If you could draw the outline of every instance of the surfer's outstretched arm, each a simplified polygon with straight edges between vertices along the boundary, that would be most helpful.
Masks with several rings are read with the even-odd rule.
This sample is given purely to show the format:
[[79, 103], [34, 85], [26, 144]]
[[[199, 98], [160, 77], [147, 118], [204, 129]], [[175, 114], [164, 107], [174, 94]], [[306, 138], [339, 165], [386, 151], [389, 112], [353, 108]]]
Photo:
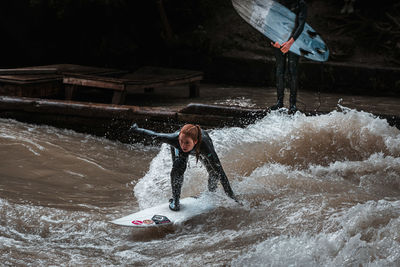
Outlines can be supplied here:
[[176, 147], [177, 143], [177, 138], [178, 134], [176, 133], [159, 133], [146, 129], [137, 127], [139, 126], [135, 123], [130, 127], [129, 132], [131, 133], [135, 133], [141, 135], [145, 135], [150, 137], [160, 142], [169, 144]]

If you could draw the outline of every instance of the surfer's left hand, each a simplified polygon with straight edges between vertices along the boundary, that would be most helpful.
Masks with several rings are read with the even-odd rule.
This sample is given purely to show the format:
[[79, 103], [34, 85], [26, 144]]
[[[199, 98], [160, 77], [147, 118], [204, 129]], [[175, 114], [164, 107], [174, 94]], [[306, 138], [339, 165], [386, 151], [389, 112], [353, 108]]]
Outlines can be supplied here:
[[238, 199], [236, 195], [233, 196], [230, 197], [237, 203], [237, 204], [242, 205], [244, 204]]
[[282, 53], [287, 53], [290, 49], [290, 48], [294, 42], [294, 40], [292, 36], [289, 40], [283, 43], [281, 49]]

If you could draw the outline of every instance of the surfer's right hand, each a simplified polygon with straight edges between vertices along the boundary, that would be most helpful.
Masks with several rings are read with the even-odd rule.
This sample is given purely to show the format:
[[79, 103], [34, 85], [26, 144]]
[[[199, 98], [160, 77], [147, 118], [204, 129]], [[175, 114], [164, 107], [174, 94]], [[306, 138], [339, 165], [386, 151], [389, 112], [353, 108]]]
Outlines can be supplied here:
[[281, 45], [277, 42], [273, 43], [272, 41], [271, 44], [271, 45], [276, 48], [281, 48]]

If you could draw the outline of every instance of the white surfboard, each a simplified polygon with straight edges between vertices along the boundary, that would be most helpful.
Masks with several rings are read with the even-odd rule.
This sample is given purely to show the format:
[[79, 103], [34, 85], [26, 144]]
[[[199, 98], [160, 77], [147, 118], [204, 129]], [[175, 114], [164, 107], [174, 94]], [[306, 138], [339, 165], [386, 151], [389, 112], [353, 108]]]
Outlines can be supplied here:
[[[272, 41], [277, 42], [281, 44], [287, 41], [294, 28], [296, 15], [287, 8], [275, 1], [271, 0], [232, 0], [233, 7], [244, 20]], [[290, 49], [291, 52], [312, 60], [322, 62], [327, 60], [329, 56], [329, 50], [328, 48], [318, 33], [307, 23], [306, 23], [301, 34], [293, 44]]]
[[169, 209], [169, 203], [164, 203], [160, 205], [154, 207], [148, 208], [121, 218], [111, 221], [111, 223], [122, 226], [135, 227], [141, 228], [148, 227], [156, 227], [163, 226], [180, 224], [186, 221], [195, 216], [214, 209], [216, 208], [216, 205], [211, 201], [204, 198], [187, 197], [180, 200], [180, 211], [173, 211]]

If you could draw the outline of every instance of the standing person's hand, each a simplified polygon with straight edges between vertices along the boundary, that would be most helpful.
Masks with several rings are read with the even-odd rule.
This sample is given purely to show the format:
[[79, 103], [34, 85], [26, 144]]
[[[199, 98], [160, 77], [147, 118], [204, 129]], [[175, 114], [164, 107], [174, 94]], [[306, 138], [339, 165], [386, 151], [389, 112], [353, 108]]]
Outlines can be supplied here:
[[294, 40], [292, 36], [289, 40], [283, 43], [281, 49], [282, 53], [284, 53], [284, 54], [288, 52], [290, 49], [290, 48], [294, 42]]
[[281, 45], [277, 42], [273, 43], [272, 41], [271, 44], [271, 45], [276, 48], [281, 48]]

